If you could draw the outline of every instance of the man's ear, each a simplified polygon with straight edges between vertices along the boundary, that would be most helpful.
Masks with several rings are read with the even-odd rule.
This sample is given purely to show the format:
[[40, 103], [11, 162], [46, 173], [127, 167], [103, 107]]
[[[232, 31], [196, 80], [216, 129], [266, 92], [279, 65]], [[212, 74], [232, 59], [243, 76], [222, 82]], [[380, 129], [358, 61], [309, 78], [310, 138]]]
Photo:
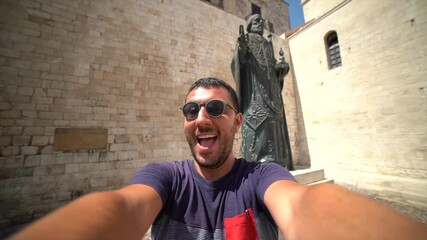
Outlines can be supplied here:
[[239, 131], [242, 125], [243, 117], [242, 113], [238, 112], [237, 114], [236, 112], [235, 122], [237, 127], [236, 130], [236, 134]]

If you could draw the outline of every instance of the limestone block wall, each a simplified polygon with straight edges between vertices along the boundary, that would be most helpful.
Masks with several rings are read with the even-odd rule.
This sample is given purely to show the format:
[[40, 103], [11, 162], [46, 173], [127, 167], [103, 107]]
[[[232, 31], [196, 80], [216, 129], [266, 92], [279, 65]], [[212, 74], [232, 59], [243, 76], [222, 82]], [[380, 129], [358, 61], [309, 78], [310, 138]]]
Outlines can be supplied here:
[[[312, 166], [325, 168], [327, 177], [333, 178], [337, 182], [401, 197], [409, 201], [427, 206], [427, 96], [426, 92], [427, 58], [427, 2], [422, 0], [410, 1], [392, 1], [374, 2], [367, 0], [349, 1], [339, 9], [311, 24], [290, 37], [289, 41], [298, 90], [300, 95]], [[329, 71], [324, 42], [325, 35], [332, 30], [337, 31], [342, 59], [342, 66]]]
[[[296, 81], [295, 75], [296, 75], [290, 49], [289, 42], [287, 39], [285, 47], [286, 49], [285, 53], [286, 60], [290, 65], [290, 70], [288, 74], [285, 78], [285, 88], [283, 93], [285, 101], [285, 107], [288, 129], [290, 129], [289, 135], [291, 147], [293, 154], [293, 159], [294, 165], [302, 168], [306, 168], [311, 166], [311, 159], [307, 141], [307, 136], [305, 128], [305, 122], [302, 109], [301, 101], [301, 97], [299, 91], [298, 83]], [[280, 37], [286, 39], [289, 37], [284, 34]]]
[[[243, 20], [198, 0], [143, 0], [79, 1], [5, 0], [0, 2], [0, 228], [28, 222], [88, 192], [119, 188], [127, 183], [132, 175], [141, 167], [152, 162], [187, 158], [191, 157], [182, 129], [183, 116], [178, 107], [183, 104], [189, 85], [200, 77], [213, 76], [224, 79], [234, 86], [230, 70], [230, 65], [240, 24], [245, 24]], [[284, 93], [288, 110], [293, 108], [292, 89], [288, 88]], [[293, 137], [297, 129], [295, 117], [290, 114], [290, 132]], [[237, 137], [235, 151], [239, 157], [240, 136]], [[277, 46], [284, 45], [285, 41], [276, 36]], [[286, 77], [287, 82], [293, 82], [292, 77]]]
[[270, 21], [274, 26], [274, 32], [279, 35], [283, 34], [285, 32], [290, 30], [290, 22], [288, 8], [289, 10], [289, 5], [287, 2], [279, 0], [270, 0], [266, 1], [262, 0], [230, 0], [226, 1], [223, 1], [224, 6], [224, 10], [243, 19], [244, 19], [252, 14], [252, 3], [260, 7], [262, 16]]
[[352, 0], [301, 0], [301, 4], [303, 8], [304, 18], [307, 23], [311, 20], [321, 16], [338, 6]]
[[262, 10], [262, 15], [266, 17], [274, 26], [274, 30], [276, 34], [282, 34], [290, 30], [290, 20], [288, 12], [289, 6], [290, 5], [286, 2], [281, 0], [272, 0], [268, 1], [258, 1], [260, 2], [264, 2], [265, 7]]

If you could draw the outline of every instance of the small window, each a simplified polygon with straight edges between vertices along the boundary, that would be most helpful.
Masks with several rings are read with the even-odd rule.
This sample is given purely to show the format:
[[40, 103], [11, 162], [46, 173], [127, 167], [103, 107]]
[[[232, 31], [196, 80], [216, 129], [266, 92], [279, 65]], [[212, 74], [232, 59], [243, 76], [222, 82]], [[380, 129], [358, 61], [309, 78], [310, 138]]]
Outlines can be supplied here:
[[333, 69], [342, 65], [340, 53], [340, 50], [337, 33], [334, 30], [326, 35], [325, 41], [327, 54], [328, 59], [329, 69]]
[[260, 14], [261, 16], [261, 8], [255, 4], [252, 3], [252, 14]]

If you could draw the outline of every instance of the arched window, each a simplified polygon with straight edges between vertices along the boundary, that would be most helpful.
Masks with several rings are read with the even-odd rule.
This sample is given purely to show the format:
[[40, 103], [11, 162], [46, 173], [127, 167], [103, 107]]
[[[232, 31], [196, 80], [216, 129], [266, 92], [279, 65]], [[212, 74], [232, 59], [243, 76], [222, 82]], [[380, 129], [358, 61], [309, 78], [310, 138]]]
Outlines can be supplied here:
[[342, 65], [340, 51], [338, 37], [336, 32], [335, 31], [331, 31], [326, 35], [325, 40], [326, 50], [328, 59], [329, 69], [332, 69], [338, 67]]

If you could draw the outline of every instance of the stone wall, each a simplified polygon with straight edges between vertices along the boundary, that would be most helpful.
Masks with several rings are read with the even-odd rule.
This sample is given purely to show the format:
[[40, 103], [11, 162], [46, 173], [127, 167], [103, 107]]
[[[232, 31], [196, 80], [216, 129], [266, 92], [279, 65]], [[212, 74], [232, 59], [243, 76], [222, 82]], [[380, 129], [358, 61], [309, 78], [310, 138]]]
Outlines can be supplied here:
[[[182, 123], [183, 118], [179, 108], [183, 103], [189, 85], [200, 77], [213, 76], [224, 79], [234, 86], [230, 69], [230, 65], [240, 24], [246, 24], [243, 20], [203, 2], [195, 0], [113, 0], [109, 1], [19, 0], [5, 0], [0, 2], [0, 199], [0, 228], [28, 222], [88, 192], [119, 188], [127, 183], [132, 175], [141, 167], [152, 162], [188, 158], [192, 157], [183, 135]], [[287, 88], [285, 93], [287, 111], [295, 109], [292, 88]], [[289, 113], [291, 142], [298, 128], [295, 114]], [[276, 48], [286, 45], [284, 39], [274, 36]], [[239, 156], [240, 135], [235, 144], [235, 153]], [[293, 144], [294, 157], [298, 162], [297, 145]], [[286, 79], [286, 85], [292, 86], [292, 79], [290, 75]]]
[[251, 5], [252, 3], [260, 7], [262, 16], [267, 19], [273, 24], [274, 32], [279, 35], [283, 34], [285, 32], [290, 30], [289, 8], [289, 4], [287, 2], [280, 0], [267, 0], [269, 1], [261, 0], [228, 0], [223, 2], [224, 6], [224, 10], [230, 13], [243, 19], [245, 19], [252, 14], [252, 10]]
[[[368, 0], [349, 1], [345, 5], [309, 24], [288, 38], [298, 90], [300, 95], [312, 166], [325, 168], [327, 177], [335, 179], [336, 182], [400, 197], [423, 206], [427, 206], [427, 106], [426, 102], [427, 92], [427, 68], [426, 64], [427, 58], [427, 2], [422, 0], [373, 2]], [[324, 42], [325, 35], [332, 30], [337, 31], [342, 59], [342, 66], [329, 71]]]
[[304, 18], [308, 23], [311, 20], [319, 17], [334, 9], [336, 7], [347, 2], [353, 0], [301, 0], [302, 2], [301, 4], [303, 8]]

